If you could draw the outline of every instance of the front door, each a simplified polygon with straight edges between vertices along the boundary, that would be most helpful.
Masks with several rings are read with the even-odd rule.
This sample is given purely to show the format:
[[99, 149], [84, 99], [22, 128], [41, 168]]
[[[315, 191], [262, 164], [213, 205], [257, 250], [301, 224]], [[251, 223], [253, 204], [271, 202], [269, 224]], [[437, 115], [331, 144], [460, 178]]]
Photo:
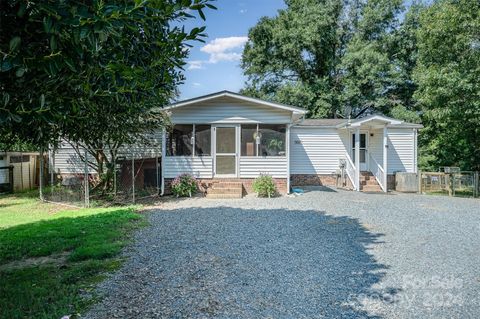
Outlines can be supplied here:
[[[368, 169], [367, 156], [367, 147], [368, 143], [367, 139], [368, 137], [368, 133], [360, 133], [360, 171], [367, 171]], [[352, 158], [354, 163], [356, 163], [355, 160], [355, 153], [356, 155], [355, 148], [355, 135], [353, 132], [352, 137]]]
[[215, 176], [220, 177], [237, 177], [237, 154], [238, 156], [237, 147], [238, 134], [237, 126], [219, 126], [214, 127], [215, 133]]

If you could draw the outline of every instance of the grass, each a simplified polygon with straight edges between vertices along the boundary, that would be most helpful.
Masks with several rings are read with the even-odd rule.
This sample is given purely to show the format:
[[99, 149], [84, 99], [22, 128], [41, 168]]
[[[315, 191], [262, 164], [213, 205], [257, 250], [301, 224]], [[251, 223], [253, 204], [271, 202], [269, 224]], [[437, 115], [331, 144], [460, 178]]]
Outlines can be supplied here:
[[39, 202], [36, 198], [36, 194], [30, 192], [17, 195], [0, 196], [0, 318], [59, 318], [65, 315], [81, 313], [95, 300], [95, 295], [91, 293], [96, 283], [103, 278], [105, 273], [118, 268], [122, 262], [118, 254], [128, 241], [130, 233], [144, 223], [141, 216], [134, 207], [97, 208], [87, 209], [71, 209], [52, 204]]

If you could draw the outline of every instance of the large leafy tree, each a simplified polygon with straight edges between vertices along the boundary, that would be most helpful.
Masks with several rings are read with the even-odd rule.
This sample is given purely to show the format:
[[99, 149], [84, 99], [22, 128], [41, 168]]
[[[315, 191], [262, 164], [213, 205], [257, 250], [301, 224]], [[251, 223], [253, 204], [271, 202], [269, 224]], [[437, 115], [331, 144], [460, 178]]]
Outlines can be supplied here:
[[344, 116], [347, 105], [355, 117], [368, 112], [377, 111], [407, 119], [418, 121], [412, 101], [413, 86], [410, 81], [412, 64], [410, 52], [415, 48], [414, 33], [416, 15], [408, 14], [403, 24], [399, 24], [398, 17], [402, 9], [402, 0], [286, 0], [287, 8], [272, 18], [262, 18], [257, 25], [249, 31], [249, 40], [244, 49], [242, 66], [248, 78], [244, 93], [295, 105], [308, 107], [311, 117]]
[[397, 28], [397, 16], [401, 8], [402, 0], [369, 0], [361, 4], [359, 21], [354, 21], [352, 37], [346, 45], [345, 52], [341, 60], [340, 68], [343, 73], [342, 81], [343, 89], [341, 93], [343, 104], [350, 107], [356, 115], [373, 110], [388, 114], [393, 105], [399, 102], [392, 93], [393, 83], [397, 70], [391, 60], [389, 47], [392, 41], [392, 31]]
[[414, 95], [423, 111], [423, 120], [425, 127], [421, 135], [423, 147], [422, 152], [422, 166], [426, 168], [436, 168], [440, 166], [458, 166], [463, 169], [480, 170], [480, 31], [480, 3], [476, 0], [443, 0], [436, 2], [421, 13], [420, 20], [421, 27], [418, 31], [418, 59], [417, 66], [414, 71], [414, 77], [418, 86]]
[[243, 54], [242, 67], [249, 80], [243, 92], [249, 94], [295, 105], [308, 106], [312, 117], [326, 117], [334, 114], [338, 103], [338, 74], [336, 68], [338, 64], [338, 56], [341, 52], [344, 32], [341, 28], [345, 2], [333, 0], [286, 0], [287, 8], [279, 11], [278, 15], [272, 18], [264, 17], [249, 32], [249, 40], [246, 44]]
[[215, 8], [205, 0], [69, 0], [61, 1], [53, 0], [39, 1], [5, 0], [0, 3], [1, 24], [0, 37], [0, 137], [14, 138], [44, 148], [63, 139], [85, 146], [97, 161], [96, 167], [102, 172], [108, 158], [103, 149], [110, 151], [144, 136], [153, 129], [164, 125], [165, 117], [157, 109], [168, 102], [176, 93], [176, 87], [183, 79], [181, 68], [188, 54], [189, 41], [202, 40], [204, 27], [185, 31], [181, 26], [185, 19], [193, 18], [191, 12], [198, 12], [201, 18], [205, 18], [203, 11], [206, 7]]

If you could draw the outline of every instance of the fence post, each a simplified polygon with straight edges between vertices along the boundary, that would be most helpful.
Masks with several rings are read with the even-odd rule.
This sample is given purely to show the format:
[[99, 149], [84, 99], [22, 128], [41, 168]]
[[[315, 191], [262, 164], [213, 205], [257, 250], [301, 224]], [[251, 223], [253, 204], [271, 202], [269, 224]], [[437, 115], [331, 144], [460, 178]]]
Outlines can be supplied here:
[[39, 196], [41, 201], [44, 201], [43, 191], [44, 173], [44, 161], [43, 152], [43, 148], [41, 148], [40, 151], [40, 161], [39, 176], [40, 174], [39, 183]]
[[479, 173], [480, 172], [476, 171], [474, 173], [474, 196], [475, 198], [479, 196], [479, 191], [480, 186]]
[[117, 174], [116, 165], [117, 156], [116, 156], [112, 159], [113, 163], [113, 172], [114, 176], [113, 177], [114, 187], [113, 192], [114, 190], [114, 196], [116, 196], [117, 190]]
[[88, 208], [89, 206], [89, 189], [88, 162], [87, 156], [88, 156], [87, 150], [85, 148], [84, 155], [84, 192], [85, 192], [84, 196], [85, 196], [84, 200], [84, 204], [85, 208]]
[[20, 171], [21, 187], [22, 192], [24, 189], [24, 182], [23, 165], [23, 152], [20, 152]]
[[135, 166], [134, 161], [135, 163], [134, 154], [132, 153], [132, 185], [132, 200], [134, 205], [135, 203]]
[[418, 175], [418, 193], [421, 194], [422, 194], [422, 171], [420, 170], [419, 169], [417, 173]]
[[156, 188], [157, 192], [156, 195], [158, 196], [160, 194], [159, 179], [159, 169], [158, 156], [158, 152], [156, 151], [155, 161], [156, 173]]
[[52, 150], [49, 150], [49, 164], [50, 180], [50, 184], [52, 188], [54, 184], [54, 177], [53, 173], [54, 169], [54, 156]]

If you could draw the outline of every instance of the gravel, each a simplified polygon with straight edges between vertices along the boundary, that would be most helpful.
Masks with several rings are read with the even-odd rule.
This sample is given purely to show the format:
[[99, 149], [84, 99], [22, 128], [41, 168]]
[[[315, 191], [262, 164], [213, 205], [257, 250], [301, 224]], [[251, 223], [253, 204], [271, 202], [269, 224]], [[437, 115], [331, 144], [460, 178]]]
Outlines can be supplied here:
[[480, 311], [480, 200], [406, 194], [367, 194], [322, 188], [309, 191], [302, 196], [261, 199], [250, 197], [239, 200], [212, 200], [200, 198], [167, 201], [162, 206], [147, 213], [151, 225], [137, 232], [134, 243], [124, 252], [128, 258], [122, 269], [112, 275], [98, 287], [98, 291], [104, 298], [87, 313], [85, 318], [477, 318]]

